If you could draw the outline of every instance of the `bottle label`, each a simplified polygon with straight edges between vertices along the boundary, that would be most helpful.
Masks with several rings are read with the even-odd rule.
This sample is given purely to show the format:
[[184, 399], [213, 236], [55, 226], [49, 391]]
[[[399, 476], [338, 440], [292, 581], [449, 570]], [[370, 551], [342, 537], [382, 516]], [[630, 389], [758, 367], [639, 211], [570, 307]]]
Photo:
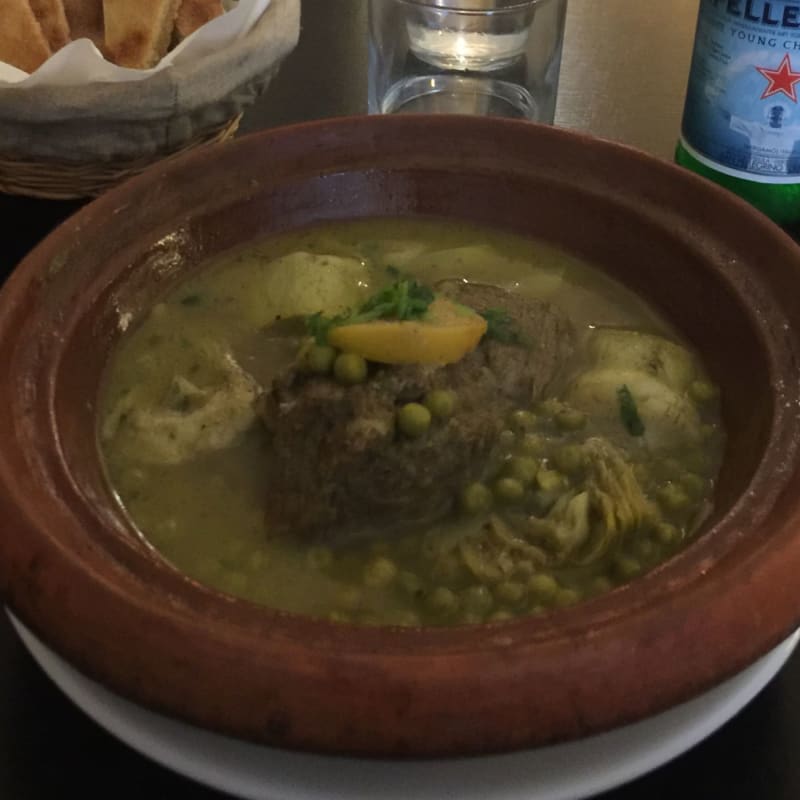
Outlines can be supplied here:
[[781, 0], [701, 0], [697, 31], [682, 128], [682, 145], [699, 161], [725, 174], [765, 183], [799, 183], [800, 176], [800, 3]]

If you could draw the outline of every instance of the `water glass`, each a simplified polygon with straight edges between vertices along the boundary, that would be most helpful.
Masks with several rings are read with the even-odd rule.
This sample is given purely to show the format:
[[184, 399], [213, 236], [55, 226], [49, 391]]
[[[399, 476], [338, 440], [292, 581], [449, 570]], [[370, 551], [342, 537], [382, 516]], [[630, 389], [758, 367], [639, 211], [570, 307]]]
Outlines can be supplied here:
[[567, 0], [369, 0], [369, 109], [371, 113], [468, 113], [509, 117], [552, 123], [554, 118]]

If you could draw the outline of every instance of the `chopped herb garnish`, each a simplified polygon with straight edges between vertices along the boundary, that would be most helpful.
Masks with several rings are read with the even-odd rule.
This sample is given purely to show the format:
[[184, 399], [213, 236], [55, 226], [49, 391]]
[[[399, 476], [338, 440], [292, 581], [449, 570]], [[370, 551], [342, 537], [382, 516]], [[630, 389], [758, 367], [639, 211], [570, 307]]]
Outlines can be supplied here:
[[645, 427], [639, 415], [637, 405], [634, 398], [627, 385], [623, 385], [617, 391], [620, 413], [620, 417], [624, 426], [630, 435], [639, 437], [645, 434]]
[[529, 346], [529, 343], [516, 327], [514, 320], [508, 312], [502, 309], [491, 308], [479, 313], [487, 321], [487, 330], [484, 337], [491, 338], [505, 344], [525, 346]]
[[320, 311], [306, 318], [306, 324], [309, 332], [316, 340], [318, 344], [326, 344], [329, 331], [336, 326], [358, 324], [376, 320], [398, 320], [403, 321], [420, 319], [424, 316], [434, 299], [434, 293], [429, 287], [419, 284], [416, 280], [403, 278], [381, 290], [366, 301], [361, 307], [354, 311], [350, 310], [332, 317], [325, 317]]
[[308, 331], [318, 344], [323, 345], [327, 344], [327, 336], [330, 329], [337, 321], [340, 317], [334, 317], [326, 318], [320, 311], [314, 314], [306, 317], [306, 326]]

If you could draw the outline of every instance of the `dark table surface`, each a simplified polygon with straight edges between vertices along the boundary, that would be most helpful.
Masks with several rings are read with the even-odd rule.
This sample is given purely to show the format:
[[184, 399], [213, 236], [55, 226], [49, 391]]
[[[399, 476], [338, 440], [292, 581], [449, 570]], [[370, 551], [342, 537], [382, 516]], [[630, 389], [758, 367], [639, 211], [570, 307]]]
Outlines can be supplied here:
[[[677, 136], [698, 0], [602, 0], [570, 0], [564, 59], [556, 123], [625, 142], [668, 158]], [[143, 758], [104, 732], [72, 705], [41, 672], [17, 638], [5, 616], [0, 616], [0, 799], [5, 800], [45, 800], [68, 795], [132, 800], [144, 797], [196, 800], [223, 796], [177, 776]], [[800, 659], [797, 653], [760, 696], [708, 740], [661, 769], [605, 796], [610, 800], [672, 800], [679, 796], [732, 800], [797, 800], [800, 796]], [[321, 117], [360, 113], [366, 108], [366, 0], [304, 0], [302, 40], [267, 93], [245, 117], [244, 131]], [[0, 279], [4, 278], [31, 247], [53, 227], [80, 206], [81, 202], [46, 202], [0, 195]]]

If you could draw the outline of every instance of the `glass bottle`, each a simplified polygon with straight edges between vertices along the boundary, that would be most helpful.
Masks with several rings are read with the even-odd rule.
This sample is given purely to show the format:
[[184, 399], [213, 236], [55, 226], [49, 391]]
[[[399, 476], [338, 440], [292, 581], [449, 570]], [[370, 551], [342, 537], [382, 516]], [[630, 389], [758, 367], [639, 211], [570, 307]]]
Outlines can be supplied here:
[[678, 163], [738, 194], [782, 226], [797, 230], [800, 226], [800, 19], [800, 0], [701, 0], [681, 134], [676, 153]]

